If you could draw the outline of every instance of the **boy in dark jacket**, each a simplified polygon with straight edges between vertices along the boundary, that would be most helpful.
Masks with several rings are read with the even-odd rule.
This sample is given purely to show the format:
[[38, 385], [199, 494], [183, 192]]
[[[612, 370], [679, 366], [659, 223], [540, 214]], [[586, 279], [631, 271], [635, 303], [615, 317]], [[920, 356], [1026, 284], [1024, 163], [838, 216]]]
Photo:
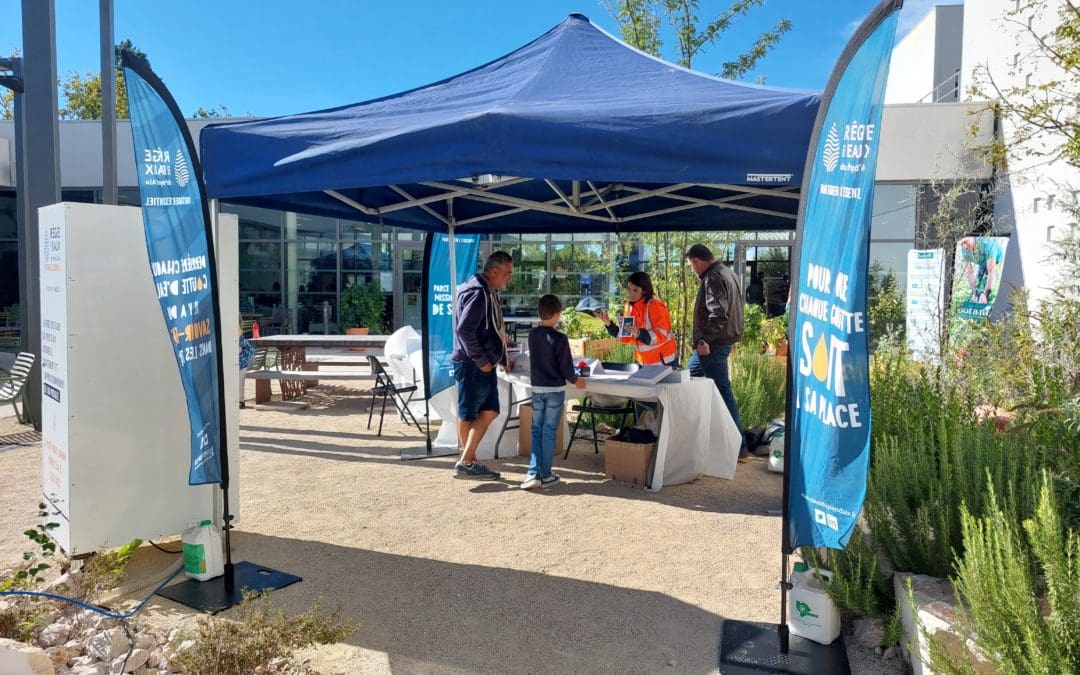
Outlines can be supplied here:
[[532, 393], [531, 461], [525, 481], [521, 485], [521, 489], [533, 489], [539, 487], [548, 487], [560, 479], [551, 472], [558, 426], [561, 422], [567, 382], [574, 384], [580, 389], [585, 389], [585, 381], [575, 373], [567, 337], [555, 328], [561, 317], [562, 304], [558, 297], [549, 294], [539, 298], [538, 313], [542, 323], [531, 331], [528, 338]]

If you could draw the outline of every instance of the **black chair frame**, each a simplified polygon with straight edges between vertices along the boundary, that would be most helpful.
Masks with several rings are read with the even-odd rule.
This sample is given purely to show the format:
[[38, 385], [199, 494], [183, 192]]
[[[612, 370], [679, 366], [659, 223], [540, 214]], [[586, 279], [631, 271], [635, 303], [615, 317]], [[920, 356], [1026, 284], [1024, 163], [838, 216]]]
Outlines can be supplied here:
[[408, 407], [413, 393], [417, 391], [417, 385], [398, 386], [377, 356], [368, 354], [367, 357], [375, 382], [371, 390], [372, 396], [367, 427], [368, 431], [370, 429], [377, 398], [382, 397], [379, 426], [377, 435], [381, 436], [387, 401], [392, 401], [402, 419], [415, 426], [421, 434], [425, 431]]

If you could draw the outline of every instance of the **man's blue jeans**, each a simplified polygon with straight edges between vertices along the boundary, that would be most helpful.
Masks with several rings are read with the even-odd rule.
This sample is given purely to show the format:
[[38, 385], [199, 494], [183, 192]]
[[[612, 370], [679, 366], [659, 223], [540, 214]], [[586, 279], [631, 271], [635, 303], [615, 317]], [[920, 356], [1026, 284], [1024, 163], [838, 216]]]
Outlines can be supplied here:
[[558, 427], [562, 420], [562, 412], [565, 399], [565, 390], [556, 392], [533, 392], [532, 399], [531, 455], [528, 474], [541, 478], [545, 478], [551, 475]]
[[[731, 386], [729, 374], [729, 357], [732, 350], [732, 345], [712, 347], [709, 354], [702, 356], [694, 349], [689, 361], [688, 367], [692, 376], [703, 376], [708, 377], [714, 381], [720, 394], [728, 409], [732, 418], [741, 434], [743, 430], [738, 407]], [[745, 449], [745, 437], [741, 442], [740, 450]]]

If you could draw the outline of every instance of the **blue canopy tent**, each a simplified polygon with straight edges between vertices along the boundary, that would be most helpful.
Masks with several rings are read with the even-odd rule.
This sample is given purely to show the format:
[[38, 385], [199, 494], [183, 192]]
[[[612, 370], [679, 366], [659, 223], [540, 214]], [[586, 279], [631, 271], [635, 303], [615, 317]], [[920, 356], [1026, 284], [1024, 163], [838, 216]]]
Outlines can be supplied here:
[[731, 230], [794, 229], [807, 148], [820, 98], [816, 92], [787, 90], [734, 82], [684, 69], [635, 50], [598, 28], [582, 15], [573, 14], [538, 39], [495, 61], [437, 83], [379, 99], [317, 112], [206, 127], [201, 136], [202, 164], [209, 198], [260, 207], [336, 217], [380, 220], [384, 224], [434, 232], [484, 233], [661, 231], [688, 229]]

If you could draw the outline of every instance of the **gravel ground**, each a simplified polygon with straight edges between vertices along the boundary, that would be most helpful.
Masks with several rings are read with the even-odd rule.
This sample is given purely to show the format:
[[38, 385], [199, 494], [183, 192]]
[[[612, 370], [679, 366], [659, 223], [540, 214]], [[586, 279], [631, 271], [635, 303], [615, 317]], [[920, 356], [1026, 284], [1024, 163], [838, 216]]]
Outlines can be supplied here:
[[[724, 618], [777, 622], [781, 477], [767, 471], [763, 458], [740, 464], [734, 481], [705, 477], [687, 485], [670, 486], [655, 494], [603, 479], [603, 460], [587, 443], [576, 443], [568, 459], [555, 461], [563, 482], [540, 492], [518, 490], [528, 459], [510, 458], [490, 463], [506, 480], [480, 483], [451, 479], [452, 458], [400, 462], [400, 449], [418, 447], [417, 434], [388, 416], [382, 438], [365, 429], [367, 402], [355, 388], [322, 386], [307, 392], [307, 410], [246, 409], [241, 411], [239, 524], [233, 535], [234, 560], [249, 560], [303, 576], [303, 582], [275, 593], [275, 601], [289, 612], [306, 610], [318, 597], [360, 625], [346, 643], [301, 652], [321, 672], [465, 673], [470, 672], [717, 672], [719, 635]], [[34, 525], [40, 487], [40, 445], [23, 434], [29, 444], [0, 451], [0, 508], [5, 513], [0, 531], [0, 569], [16, 564], [27, 547], [22, 531]], [[847, 640], [854, 673], [903, 673], [900, 660], [884, 662]], [[192, 621], [190, 610], [158, 597], [145, 609], [143, 620], [168, 625]], [[145, 546], [133, 564], [132, 576], [151, 575], [172, 561], [167, 555]], [[28, 429], [0, 418], [0, 440]]]

